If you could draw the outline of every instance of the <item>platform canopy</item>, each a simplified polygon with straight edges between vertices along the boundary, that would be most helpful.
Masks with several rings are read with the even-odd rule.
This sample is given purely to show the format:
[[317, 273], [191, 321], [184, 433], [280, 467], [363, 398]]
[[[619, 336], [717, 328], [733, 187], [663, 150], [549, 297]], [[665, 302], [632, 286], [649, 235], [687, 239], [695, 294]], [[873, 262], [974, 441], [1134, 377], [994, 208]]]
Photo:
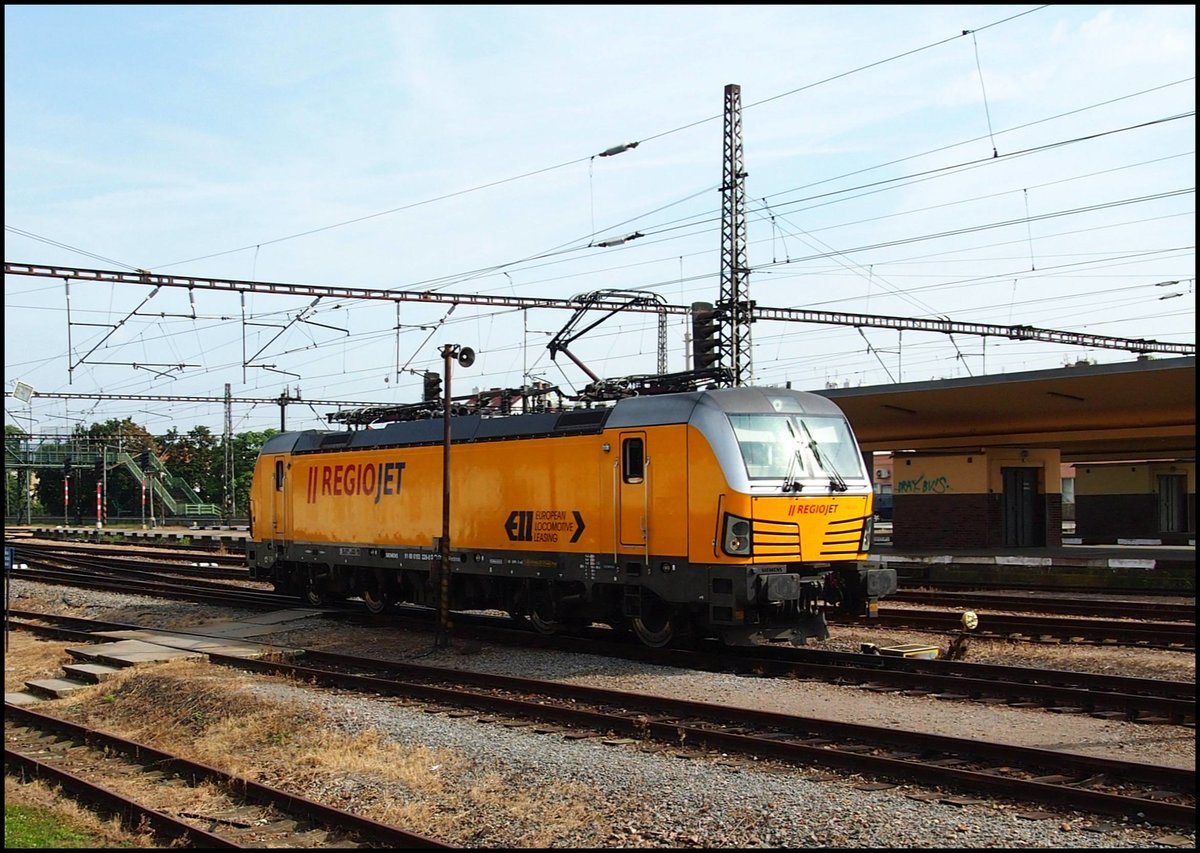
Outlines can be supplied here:
[[1059, 447], [1063, 462], [1120, 461], [1138, 459], [1195, 459], [1195, 357], [1164, 359], [1140, 359], [1126, 363], [1098, 365], [1083, 362], [1060, 369], [901, 384], [815, 390], [838, 404], [847, 415], [864, 451], [922, 450], [955, 452], [993, 447]]

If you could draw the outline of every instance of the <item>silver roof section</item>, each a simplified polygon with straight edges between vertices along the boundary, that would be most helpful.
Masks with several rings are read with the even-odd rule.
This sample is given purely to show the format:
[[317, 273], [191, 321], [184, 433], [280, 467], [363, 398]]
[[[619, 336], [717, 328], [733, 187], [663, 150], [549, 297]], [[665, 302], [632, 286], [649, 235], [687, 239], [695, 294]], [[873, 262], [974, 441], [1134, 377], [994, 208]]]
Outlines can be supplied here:
[[[621, 429], [692, 423], [702, 430], [716, 446], [728, 443], [729, 426], [726, 414], [801, 413], [842, 416], [836, 404], [818, 395], [789, 389], [741, 387], [624, 398], [611, 407], [553, 413], [483, 417], [477, 414], [453, 417], [451, 438], [454, 443], [573, 434], [598, 434], [605, 428]], [[384, 446], [411, 446], [444, 441], [444, 425], [441, 417], [423, 420], [390, 423], [381, 429], [349, 431], [310, 430], [278, 434], [265, 443], [260, 453], [312, 452], [344, 450]]]
[[687, 423], [691, 418], [692, 413], [701, 397], [707, 392], [683, 392], [683, 393], [624, 398], [616, 403], [606, 423], [606, 428], [625, 428], [658, 425]]
[[629, 398], [618, 401], [605, 426], [621, 428], [692, 422], [697, 406], [712, 407], [725, 414], [795, 413], [839, 416], [843, 414], [837, 405], [824, 397], [812, 393], [783, 388], [738, 387], [712, 390]]
[[[782, 388], [760, 388], [740, 387], [707, 392], [698, 403], [690, 423], [705, 436], [714, 452], [730, 486], [737, 491], [752, 494], [778, 494], [782, 481], [753, 481], [748, 477], [741, 452], [728, 417], [731, 414], [761, 414], [784, 413], [845, 418], [841, 410], [827, 399], [811, 393]], [[854, 483], [849, 494], [859, 494], [871, 489], [870, 485], [856, 476], [847, 476]]]

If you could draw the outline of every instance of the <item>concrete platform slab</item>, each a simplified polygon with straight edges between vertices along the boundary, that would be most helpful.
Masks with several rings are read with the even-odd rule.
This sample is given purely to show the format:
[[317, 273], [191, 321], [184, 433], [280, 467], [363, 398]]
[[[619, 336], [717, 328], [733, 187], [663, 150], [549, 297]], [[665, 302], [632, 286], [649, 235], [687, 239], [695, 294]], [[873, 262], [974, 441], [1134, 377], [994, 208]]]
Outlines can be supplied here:
[[241, 621], [249, 623], [269, 625], [275, 625], [286, 622], [319, 617], [323, 615], [322, 611], [305, 608], [290, 608], [246, 617]]
[[130, 639], [109, 643], [103, 643], [92, 646], [67, 648], [67, 652], [77, 660], [107, 663], [119, 666], [125, 666], [185, 659], [198, 659], [204, 656], [198, 653], [135, 639]]
[[1138, 559], [1110, 559], [1107, 564], [1112, 568], [1122, 569], [1153, 570], [1157, 562], [1153, 560]]
[[27, 680], [25, 683], [32, 693], [47, 695], [56, 698], [62, 698], [85, 687], [94, 686], [84, 682], [72, 679], [63, 679], [52, 678], [46, 679]]
[[[104, 636], [120, 637], [124, 643], [139, 643], [146, 647], [145, 655], [153, 654], [151, 649], [159, 649], [173, 654], [160, 659], [178, 659], [183, 656], [197, 658], [209, 653], [236, 657], [255, 658], [270, 654], [289, 653], [289, 649], [273, 646], [240, 641], [223, 637], [192, 634], [180, 634], [151, 630], [124, 630], [126, 631], [104, 632]], [[135, 652], [120, 650], [116, 652], [104, 652], [109, 656], [117, 654], [126, 659]]]
[[195, 631], [201, 631], [206, 635], [211, 637], [234, 638], [247, 638], [278, 633], [284, 625], [288, 630], [297, 626], [290, 623], [303, 621], [303, 618], [269, 623], [241, 620], [234, 622], [225, 622], [196, 627]]
[[1049, 566], [1053, 564], [1051, 558], [1043, 557], [1002, 556], [997, 556], [993, 559], [997, 565], [1022, 566]]
[[75, 664], [66, 664], [61, 668], [70, 676], [81, 681], [88, 681], [94, 683], [101, 683], [121, 671], [122, 667], [103, 664], [87, 663], [79, 663]]

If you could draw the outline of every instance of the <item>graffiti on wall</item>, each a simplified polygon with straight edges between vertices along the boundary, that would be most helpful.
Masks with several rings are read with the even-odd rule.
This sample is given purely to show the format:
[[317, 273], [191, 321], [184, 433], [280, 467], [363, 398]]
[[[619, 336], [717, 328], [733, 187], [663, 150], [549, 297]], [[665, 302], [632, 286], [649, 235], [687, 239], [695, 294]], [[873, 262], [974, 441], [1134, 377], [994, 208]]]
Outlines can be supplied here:
[[924, 472], [913, 479], [901, 480], [897, 481], [895, 487], [895, 493], [924, 494], [942, 494], [952, 490], [947, 477], [942, 476], [932, 479], [926, 479]]

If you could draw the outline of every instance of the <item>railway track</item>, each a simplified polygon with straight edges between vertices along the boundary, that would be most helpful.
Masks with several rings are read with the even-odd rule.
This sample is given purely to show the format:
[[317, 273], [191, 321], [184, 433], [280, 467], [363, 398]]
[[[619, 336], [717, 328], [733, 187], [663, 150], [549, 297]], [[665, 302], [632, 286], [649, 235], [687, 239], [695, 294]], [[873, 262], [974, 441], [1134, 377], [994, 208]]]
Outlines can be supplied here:
[[[1014, 615], [975, 611], [979, 617], [978, 626], [972, 633], [977, 636], [1030, 642], [1122, 645], [1156, 648], [1175, 651], [1194, 652], [1196, 631], [1194, 622], [1121, 622], [1108, 619], [1028, 615]], [[956, 633], [962, 614], [957, 612], [907, 609], [901, 609], [883, 604], [873, 624], [890, 628], [908, 628], [944, 633]], [[831, 626], [849, 624], [853, 620], [842, 617], [829, 618]]]
[[[947, 607], [1061, 614], [1120, 619], [1195, 622], [1195, 603], [1141, 601], [1107, 598], [1067, 598], [1042, 594], [1038, 596], [933, 590], [901, 590], [888, 597], [886, 604], [901, 603], [927, 604]], [[42, 561], [65, 558], [78, 562], [102, 560], [107, 566], [188, 577], [241, 580], [251, 580], [244, 555], [189, 553], [176, 554], [160, 549], [122, 548], [118, 551], [101, 550], [94, 546], [50, 543], [25, 543], [15, 547], [18, 559]]]
[[31, 541], [18, 539], [9, 543], [20, 553], [47, 555], [51, 554], [96, 556], [109, 555], [132, 558], [154, 559], [175, 562], [204, 561], [232, 567], [247, 567], [246, 553], [213, 553], [207, 549], [197, 549], [181, 546], [138, 547], [131, 544], [100, 545], [96, 543], [61, 541]]
[[[460, 636], [524, 646], [537, 644], [565, 650], [637, 659], [669, 666], [861, 685], [869, 689], [906, 691], [965, 701], [999, 701], [1069, 713], [1086, 713], [1147, 722], [1180, 723], [1195, 722], [1194, 683], [940, 660], [924, 660], [882, 655], [843, 653], [804, 647], [766, 646], [733, 650], [710, 643], [691, 649], [650, 649], [618, 639], [615, 632], [595, 625], [582, 636], [541, 636], [514, 627], [508, 618], [479, 614], [456, 614], [455, 623]], [[297, 608], [296, 599], [262, 589], [189, 579], [186, 583], [163, 577], [157, 570], [112, 568], [103, 560], [87, 560], [83, 565], [37, 562], [13, 575], [37, 581], [260, 610]], [[310, 609], [330, 617], [359, 621], [369, 628], [398, 623], [420, 630], [432, 630], [432, 613], [424, 608], [396, 608], [384, 616], [370, 617], [357, 602], [348, 601]]]
[[[931, 696], [948, 701], [1000, 702], [1026, 708], [1039, 708], [1058, 713], [1085, 713], [1102, 718], [1126, 719], [1148, 724], [1195, 724], [1195, 683], [1025, 667], [836, 652], [808, 648], [770, 647], [734, 651], [714, 645], [690, 650], [652, 650], [606, 638], [602, 629], [587, 637], [542, 637], [500, 625], [506, 620], [465, 614], [455, 627], [459, 638], [524, 647], [534, 645], [566, 652], [625, 658], [668, 667], [828, 682], [872, 690]], [[51, 637], [87, 641], [95, 631], [144, 630], [141, 626], [16, 610], [9, 613], [10, 626]], [[403, 623], [410, 629], [434, 631], [428, 614], [421, 611]], [[374, 631], [381, 626], [377, 620], [360, 628]], [[361, 621], [361, 615], [350, 614], [350, 621]]]
[[1051, 594], [1001, 594], [986, 592], [971, 592], [936, 590], [900, 590], [887, 597], [886, 604], [901, 603], [926, 604], [973, 610], [984, 608], [996, 611], [1034, 612], [1120, 619], [1141, 619], [1153, 621], [1178, 621], [1195, 624], [1195, 602], [1181, 603], [1157, 601], [1138, 601], [1108, 597], [1101, 598], [1081, 596], [1069, 598]]
[[[471, 710], [484, 716], [502, 714], [518, 720], [564, 726], [597, 735], [652, 741], [670, 749], [699, 749], [795, 764], [815, 764], [840, 770], [1109, 815], [1142, 815], [1147, 821], [1182, 827], [1195, 827], [1195, 772], [977, 740], [940, 736], [918, 731], [885, 728], [626, 693], [604, 689], [327, 654], [305, 652], [302, 664], [250, 660], [250, 670], [286, 675], [326, 686], [347, 688], [428, 703], [447, 710]], [[216, 662], [235, 666], [237, 658]]]
[[533, 727], [543, 735], [567, 738], [604, 738], [613, 743], [652, 744], [662, 750], [687, 755], [707, 754], [736, 755], [748, 760], [819, 766], [884, 780], [920, 783], [945, 789], [1127, 818], [1136, 814], [1148, 822], [1177, 827], [1195, 827], [1195, 771], [957, 737], [636, 694], [592, 687], [307, 650], [294, 659], [256, 660], [212, 653], [210, 662], [246, 671], [287, 677], [298, 682], [382, 697], [432, 713], [442, 713], [487, 724]]
[[[1195, 622], [1145, 621], [1121, 621], [1060, 616], [1016, 615], [977, 611], [980, 619], [974, 635], [1000, 639], [1041, 643], [1108, 644], [1123, 645], [1195, 652]], [[32, 569], [68, 571], [87, 568], [99, 576], [133, 578], [150, 585], [139, 588], [148, 591], [165, 575], [179, 574], [237, 581], [252, 586], [262, 586], [241, 569], [192, 565], [190, 559], [184, 567], [171, 561], [150, 565], [141, 561], [106, 555], [95, 555], [86, 559], [70, 553], [49, 556], [50, 552], [18, 549], [17, 553]], [[951, 634], [958, 632], [961, 613], [891, 607], [886, 602], [870, 624], [892, 628], [905, 628]], [[831, 624], [864, 624], [862, 620], [830, 617]], [[45, 582], [70, 582], [52, 580], [50, 574], [44, 574]]]
[[22, 543], [37, 547], [43, 546], [50, 542], [58, 544], [101, 550], [106, 547], [111, 548], [142, 550], [157, 550], [161, 552], [200, 553], [216, 558], [229, 557], [244, 560], [245, 548], [243, 538], [237, 537], [232, 539], [214, 540], [198, 538], [190, 542], [177, 542], [166, 539], [156, 540], [118, 534], [109, 535], [100, 540], [90, 537], [75, 535], [54, 535], [50, 533], [40, 533], [35, 536], [5, 531], [6, 543], [10, 545]]
[[43, 553], [32, 556], [26, 555], [20, 561], [32, 566], [67, 570], [78, 569], [87, 570], [98, 576], [119, 576], [151, 580], [164, 578], [192, 580], [196, 579], [229, 580], [261, 586], [262, 582], [251, 579], [248, 570], [231, 567], [222, 567], [215, 563], [206, 561], [191, 561], [114, 557], [93, 554], [85, 557], [76, 555]]
[[[1179, 621], [1195, 625], [1195, 604], [1119, 600], [1071, 599], [1043, 595], [1039, 597], [927, 590], [922, 591], [902, 590], [888, 597], [885, 606], [897, 603], [927, 604], [962, 609], [1062, 614], [1117, 619], [1140, 619], [1153, 623]], [[105, 571], [120, 568], [134, 574], [141, 572], [149, 576], [171, 575], [186, 577], [251, 581], [243, 555], [189, 554], [181, 557], [163, 550], [122, 548], [119, 552], [102, 550], [87, 544], [23, 543], [15, 547], [19, 560], [43, 562], [62, 558], [80, 565], [86, 564]], [[1086, 635], [1077, 635], [1080, 641], [1124, 640], [1124, 635], [1133, 634], [1128, 643], [1169, 647], [1178, 642], [1174, 636], [1162, 636], [1167, 629], [1114, 626], [1108, 630], [1091, 624]], [[1025, 624], [1012, 627], [1008, 635], [1037, 631], [1039, 635], [1062, 639], [1063, 627]], [[893, 620], [899, 618], [885, 609], [886, 618]], [[1078, 629], [1079, 625], [1064, 623], [1067, 630]], [[1194, 648], [1194, 641], [1190, 647], [1185, 639], [1180, 648]], [[1099, 634], [1121, 632], [1111, 637], [1103, 637]], [[1187, 629], [1181, 629], [1186, 638]]]
[[[47, 561], [31, 561], [26, 568], [13, 568], [12, 576], [42, 583], [202, 603], [232, 607], [242, 606], [256, 609], [295, 608], [301, 605], [294, 597], [274, 593], [264, 589], [264, 585], [250, 582], [245, 586], [208, 581], [165, 577], [159, 572], [136, 570], [98, 570], [84, 566], [65, 566]], [[330, 605], [329, 610], [335, 610], [338, 605]], [[342, 609], [349, 609], [351, 605], [345, 604]]]
[[[5, 703], [5, 771], [23, 781], [38, 779], [58, 787], [81, 802], [119, 816], [129, 829], [148, 826], [165, 845], [207, 848], [249, 848], [253, 847], [394, 849], [401, 848], [443, 849], [456, 847], [434, 838], [369, 819], [142, 744], [29, 709]], [[173, 787], [171, 802], [188, 805], [167, 810], [162, 805], [121, 793], [112, 780], [121, 779], [121, 789]], [[214, 802], [209, 792], [189, 795], [201, 786], [217, 786], [224, 797]], [[105, 779], [104, 786], [88, 779]]]

